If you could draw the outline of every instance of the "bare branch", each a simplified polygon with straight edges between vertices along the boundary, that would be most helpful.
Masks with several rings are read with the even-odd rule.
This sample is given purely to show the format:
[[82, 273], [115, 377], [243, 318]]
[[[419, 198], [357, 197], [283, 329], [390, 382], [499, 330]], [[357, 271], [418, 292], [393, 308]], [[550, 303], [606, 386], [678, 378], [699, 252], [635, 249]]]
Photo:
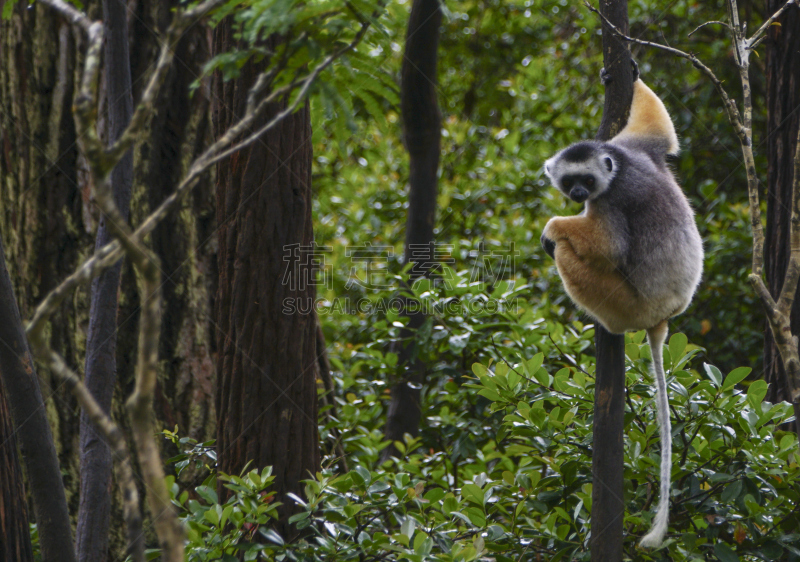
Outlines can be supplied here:
[[89, 46], [87, 50], [81, 81], [80, 89], [74, 103], [74, 114], [79, 144], [90, 165], [97, 167], [92, 172], [102, 177], [109, 172], [113, 165], [109, 167], [104, 156], [104, 147], [97, 130], [97, 115], [100, 71], [103, 40], [103, 27], [101, 22], [95, 22], [90, 25], [88, 32]]
[[[153, 398], [157, 380], [158, 348], [161, 325], [161, 279], [159, 267], [154, 255], [149, 255], [148, 261], [137, 263], [137, 268], [142, 275], [143, 283], [141, 294], [143, 304], [140, 319], [139, 340], [134, 391], [126, 403], [131, 419], [131, 428], [137, 448], [141, 469], [147, 488], [146, 496], [151, 514], [155, 522], [155, 528], [162, 550], [162, 559], [166, 562], [185, 562], [184, 533], [166, 485], [165, 475], [151, 422]], [[136, 239], [135, 244], [142, 244]]]
[[79, 27], [89, 35], [91, 35], [90, 30], [92, 22], [87, 16], [68, 3], [61, 0], [40, 0], [45, 4], [49, 6], [58, 12], [70, 22], [70, 23]]
[[771, 325], [778, 319], [779, 313], [778, 309], [774, 300], [764, 282], [762, 277], [753, 273], [748, 276], [748, 280], [761, 300]]
[[120, 243], [115, 240], [99, 250], [90, 258], [80, 265], [78, 269], [49, 293], [37, 307], [31, 320], [26, 327], [26, 333], [29, 338], [37, 337], [42, 331], [48, 319], [57, 308], [71, 293], [77, 286], [87, 283], [107, 268], [112, 266], [122, 255]]
[[792, 5], [800, 5], [800, 0], [788, 0], [785, 4], [772, 15], [750, 38], [746, 40], [746, 48], [751, 50], [757, 47], [763, 40], [766, 36], [766, 32], [768, 29], [787, 8]]
[[709, 21], [702, 24], [697, 27], [691, 32], [686, 37], [691, 37], [695, 33], [701, 29], [707, 26], [712, 25], [721, 25], [730, 28], [729, 24], [725, 22], [713, 20], [714, 21]]

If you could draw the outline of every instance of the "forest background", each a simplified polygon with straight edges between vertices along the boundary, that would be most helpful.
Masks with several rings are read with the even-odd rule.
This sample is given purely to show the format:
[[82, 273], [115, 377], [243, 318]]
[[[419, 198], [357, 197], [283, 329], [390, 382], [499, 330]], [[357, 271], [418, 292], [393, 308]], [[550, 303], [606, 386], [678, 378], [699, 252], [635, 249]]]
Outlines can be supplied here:
[[[566, 298], [554, 267], [538, 244], [547, 218], [580, 211], [547, 185], [541, 164], [560, 147], [595, 134], [603, 113], [601, 30], [597, 17], [578, 2], [467, 0], [443, 4], [434, 88], [442, 118], [436, 207], [434, 276], [414, 280], [404, 265], [410, 169], [401, 123], [400, 79], [411, 3], [331, 2], [329, 8], [359, 14], [371, 23], [362, 41], [317, 77], [305, 108], [310, 126], [313, 242], [311, 277], [321, 332], [311, 361], [318, 364], [320, 470], [297, 490], [283, 490], [273, 502], [274, 475], [241, 461], [229, 480], [218, 471], [215, 443], [220, 423], [220, 240], [220, 170], [204, 176], [184, 202], [153, 231], [148, 243], [160, 260], [164, 284], [154, 421], [176, 507], [188, 530], [190, 559], [360, 560], [587, 559], [591, 497], [591, 431], [594, 376], [593, 326]], [[643, 79], [665, 100], [683, 149], [672, 165], [695, 209], [707, 256], [703, 281], [690, 309], [672, 322], [668, 354], [676, 433], [672, 532], [664, 550], [650, 553], [634, 549], [653, 511], [658, 448], [644, 334], [627, 335], [627, 394], [625, 460], [626, 558], [635, 559], [793, 560], [799, 556], [796, 436], [786, 428], [791, 415], [759, 301], [746, 282], [752, 249], [741, 150], [712, 84], [687, 62], [633, 44]], [[72, 113], [87, 42], [47, 5], [4, 2], [0, 41], [0, 235], [21, 318], [30, 319], [41, 300], [93, 252], [100, 216]], [[137, 226], [173, 189], [190, 162], [218, 136], [217, 112], [225, 94], [213, 80], [237, 82], [259, 50], [242, 48], [206, 64], [220, 50], [208, 28], [197, 24], [175, 45], [175, 63], [158, 94], [157, 109], [134, 147], [130, 223]], [[773, 50], [797, 43], [799, 33], [775, 25], [753, 63], [754, 141], [759, 177], [769, 193], [787, 167], [774, 154], [794, 154], [800, 100], [800, 56], [779, 58]], [[737, 94], [738, 76], [725, 26], [696, 27], [726, 17], [724, 2], [630, 2], [630, 35], [677, 46], [702, 58]], [[74, 531], [80, 507], [79, 407], [70, 389], [44, 364], [37, 365]], [[138, 275], [126, 260], [121, 271], [112, 416], [129, 435], [124, 402], [132, 390], [141, 306]], [[172, 3], [137, 0], [127, 6], [133, 101], [140, 100], [175, 8]], [[48, 344], [79, 372], [87, 349], [91, 289], [87, 284], [56, 308], [47, 332]], [[410, 439], [384, 440], [392, 389], [402, 384], [409, 365], [419, 374], [421, 424]], [[300, 44], [310, 36], [295, 2], [250, 2], [251, 15], [275, 17], [260, 30], [280, 31]], [[116, 479], [112, 485], [109, 561], [125, 559], [122, 501]], [[766, 196], [768, 267], [775, 254], [780, 204]], [[775, 8], [774, 3], [741, 2], [741, 17], [755, 30]], [[412, 332], [397, 306], [410, 290], [426, 312]], [[288, 275], [296, 255], [284, 248], [278, 254], [250, 256]], [[352, 15], [322, 30], [334, 34], [361, 21]], [[301, 302], [284, 301], [288, 315], [310, 315]], [[103, 19], [100, 2], [81, 6], [93, 19]], [[105, 131], [106, 93], [100, 92], [99, 126]], [[38, 557], [38, 526], [32, 526], [30, 557]], [[770, 85], [789, 77], [778, 102]], [[145, 521], [146, 543], [156, 547], [152, 525]], [[314, 62], [320, 39], [298, 65]], [[29, 514], [0, 509], [17, 520]], [[266, 412], [275, 401], [255, 406]]]

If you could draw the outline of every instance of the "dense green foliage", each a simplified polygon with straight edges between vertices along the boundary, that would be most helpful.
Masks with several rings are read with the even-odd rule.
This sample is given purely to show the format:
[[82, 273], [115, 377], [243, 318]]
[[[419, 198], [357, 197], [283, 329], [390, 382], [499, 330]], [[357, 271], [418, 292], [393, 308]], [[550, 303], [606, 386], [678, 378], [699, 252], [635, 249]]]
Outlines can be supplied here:
[[[235, 494], [224, 506], [216, 503], [214, 472], [192, 493], [175, 488], [189, 529], [191, 560], [235, 560], [234, 553], [245, 551], [245, 560], [409, 560], [464, 561], [492, 558], [499, 561], [538, 560], [588, 560], [592, 479], [591, 472], [594, 366], [586, 351], [591, 345], [593, 330], [577, 324], [568, 327], [541, 319], [537, 309], [525, 307], [496, 314], [494, 323], [450, 320], [446, 328], [436, 329], [421, 346], [445, 359], [464, 353], [483, 358], [471, 366], [472, 373], [444, 380], [427, 392], [426, 435], [398, 447], [406, 457], [378, 464], [379, 451], [385, 446], [380, 431], [380, 399], [384, 386], [371, 375], [391, 368], [395, 361], [377, 345], [351, 354], [342, 372], [338, 419], [325, 426], [339, 429], [352, 470], [340, 472], [331, 457], [327, 468], [306, 483], [306, 498], [292, 497], [305, 509], [293, 518], [302, 537], [289, 544], [262, 524], [275, 515], [266, 472], [247, 471], [239, 477], [224, 477]], [[799, 522], [791, 507], [799, 500], [796, 435], [774, 429], [793, 414], [789, 405], [763, 402], [767, 385], [759, 380], [742, 389], [737, 387], [751, 370], [741, 367], [726, 375], [697, 359], [700, 350], [679, 333], [672, 336], [665, 350], [674, 420], [673, 485], [671, 532], [663, 549], [651, 554], [634, 548], [653, 516], [659, 462], [652, 381], [648, 373], [649, 351], [643, 332], [627, 336], [627, 390], [625, 463], [626, 555], [635, 560], [777, 560], [800, 554], [800, 536], [793, 532]], [[213, 467], [213, 459], [202, 445], [175, 459], [182, 470], [194, 466]], [[461, 285], [468, 290], [434, 291], [441, 298], [469, 301], [490, 294], [484, 285]]]

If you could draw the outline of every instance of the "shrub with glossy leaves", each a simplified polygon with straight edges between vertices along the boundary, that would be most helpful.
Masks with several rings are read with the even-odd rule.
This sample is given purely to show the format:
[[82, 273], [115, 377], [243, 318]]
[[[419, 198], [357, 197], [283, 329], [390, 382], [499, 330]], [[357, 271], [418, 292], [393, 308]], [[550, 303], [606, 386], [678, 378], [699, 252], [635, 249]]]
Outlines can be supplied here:
[[[190, 560], [225, 559], [244, 552], [246, 560], [395, 560], [464, 562], [472, 560], [588, 560], [592, 485], [591, 467], [594, 365], [582, 352], [590, 343], [594, 330], [533, 321], [531, 309], [507, 310], [507, 334], [528, 334], [529, 355], [519, 353], [523, 346], [495, 347], [472, 367], [473, 376], [429, 391], [427, 416], [434, 431], [441, 435], [442, 447], [430, 447], [427, 437], [396, 444], [405, 458], [377, 464], [381, 433], [372, 430], [377, 398], [365, 391], [364, 382], [352, 377], [340, 404], [341, 418], [333, 423], [344, 438], [352, 469], [343, 474], [330, 467], [307, 481], [305, 498], [293, 497], [303, 510], [291, 518], [301, 537], [290, 544], [268, 528], [275, 506], [268, 501], [269, 472], [248, 471], [240, 477], [225, 477], [235, 496], [219, 506], [208, 482], [191, 493], [177, 493], [190, 533]], [[793, 559], [800, 551], [795, 505], [800, 501], [795, 434], [777, 429], [793, 415], [790, 405], [765, 403], [765, 382], [743, 383], [750, 368], [738, 368], [725, 375], [712, 365], [696, 364], [698, 351], [682, 333], [672, 335], [664, 351], [669, 384], [673, 424], [672, 512], [669, 535], [662, 549], [651, 552], [636, 549], [636, 542], [648, 529], [657, 497], [659, 455], [653, 384], [648, 371], [650, 352], [642, 333], [627, 335], [625, 442], [625, 556], [633, 560], [762, 560]]]

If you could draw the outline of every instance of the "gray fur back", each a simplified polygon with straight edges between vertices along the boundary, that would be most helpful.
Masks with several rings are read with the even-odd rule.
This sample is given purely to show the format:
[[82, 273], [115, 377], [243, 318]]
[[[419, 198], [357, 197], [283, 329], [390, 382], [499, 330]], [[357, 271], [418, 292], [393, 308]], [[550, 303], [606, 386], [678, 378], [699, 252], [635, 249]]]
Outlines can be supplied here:
[[702, 274], [703, 251], [702, 242], [694, 220], [694, 214], [685, 195], [676, 182], [664, 159], [665, 152], [658, 150], [645, 139], [644, 144], [634, 141], [607, 144], [618, 156], [619, 168], [608, 190], [587, 205], [606, 217], [619, 242], [618, 268], [643, 297], [660, 301], [666, 318], [682, 311], [689, 303]]

